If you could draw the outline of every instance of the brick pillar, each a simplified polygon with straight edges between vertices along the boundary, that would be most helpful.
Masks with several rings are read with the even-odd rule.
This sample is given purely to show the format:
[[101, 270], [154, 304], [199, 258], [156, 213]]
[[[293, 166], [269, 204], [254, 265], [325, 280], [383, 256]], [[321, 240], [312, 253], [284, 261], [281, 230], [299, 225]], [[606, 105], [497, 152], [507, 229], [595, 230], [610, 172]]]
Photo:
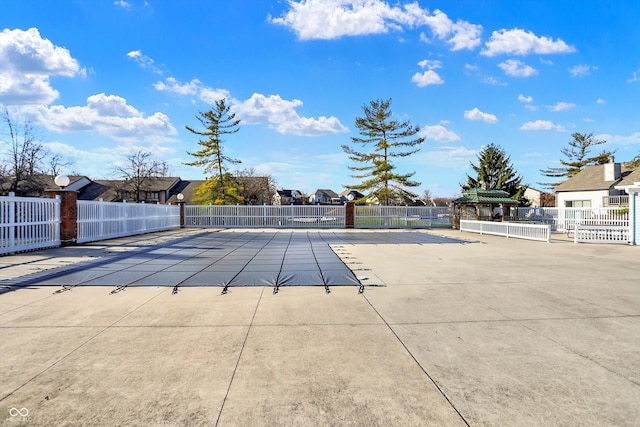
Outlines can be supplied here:
[[355, 203], [351, 201], [345, 203], [345, 224], [346, 228], [354, 228], [355, 222]]
[[49, 197], [54, 197], [59, 196], [61, 200], [60, 211], [60, 237], [62, 246], [76, 245], [78, 233], [77, 224], [78, 215], [77, 204], [77, 191], [68, 190], [64, 190], [48, 190]]

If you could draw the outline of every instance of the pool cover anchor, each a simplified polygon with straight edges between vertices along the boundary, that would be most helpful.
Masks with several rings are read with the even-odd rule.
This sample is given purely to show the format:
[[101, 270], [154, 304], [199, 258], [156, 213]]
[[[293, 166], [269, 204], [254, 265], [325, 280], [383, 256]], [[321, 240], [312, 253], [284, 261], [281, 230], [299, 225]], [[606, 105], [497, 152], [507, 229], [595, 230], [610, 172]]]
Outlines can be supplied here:
[[273, 291], [273, 293], [274, 295], [278, 293], [279, 291], [279, 285], [275, 285]]
[[72, 290], [76, 285], [63, 285], [61, 289], [56, 290], [53, 294], [58, 294], [63, 292]]
[[174, 295], [178, 293], [178, 289], [179, 285], [177, 284], [176, 284], [173, 289], [172, 291], [172, 295]]
[[228, 291], [228, 284], [224, 286], [222, 290], [221, 295], [226, 295]]
[[124, 289], [128, 286], [126, 285], [118, 285], [115, 289], [110, 292], [110, 294], [115, 294], [121, 291], [126, 290]]
[[362, 283], [359, 287], [358, 293], [361, 294], [363, 294], [365, 289], [364, 283], [363, 285]]
[[331, 293], [331, 291], [328, 285], [325, 284], [325, 290], [327, 294]]

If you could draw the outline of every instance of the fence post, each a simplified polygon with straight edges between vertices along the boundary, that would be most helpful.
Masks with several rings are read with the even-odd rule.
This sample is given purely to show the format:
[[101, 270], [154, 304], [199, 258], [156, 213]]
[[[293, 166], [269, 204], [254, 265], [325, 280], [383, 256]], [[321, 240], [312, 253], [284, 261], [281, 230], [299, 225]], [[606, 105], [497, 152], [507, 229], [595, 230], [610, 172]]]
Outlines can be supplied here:
[[10, 199], [9, 204], [8, 223], [9, 227], [7, 228], [9, 235], [9, 247], [11, 248], [15, 247], [16, 220], [16, 206], [15, 193], [10, 191], [9, 196]]
[[355, 226], [355, 203], [352, 201], [348, 201], [345, 205], [345, 228], [354, 228]]
[[54, 198], [58, 195], [61, 199], [60, 212], [60, 237], [61, 245], [64, 246], [75, 245], [78, 237], [78, 217], [77, 196], [78, 192], [73, 190], [56, 189], [54, 190], [47, 190], [49, 197]]
[[179, 208], [180, 222], [180, 228], [184, 228], [185, 220], [185, 202], [183, 201], [179, 201], [178, 204]]

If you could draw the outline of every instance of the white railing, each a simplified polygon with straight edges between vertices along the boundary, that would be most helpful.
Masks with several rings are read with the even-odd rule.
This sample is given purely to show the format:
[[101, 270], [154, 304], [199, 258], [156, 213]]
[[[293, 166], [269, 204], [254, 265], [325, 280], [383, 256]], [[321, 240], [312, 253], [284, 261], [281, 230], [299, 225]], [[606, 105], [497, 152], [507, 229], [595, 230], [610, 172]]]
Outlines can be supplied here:
[[78, 233], [77, 242], [81, 243], [145, 233], [180, 228], [180, 211], [179, 206], [171, 205], [138, 203], [122, 203], [98, 201], [78, 201]]
[[447, 207], [407, 206], [355, 206], [355, 228], [421, 228], [444, 227], [450, 227], [450, 217], [452, 212], [451, 208]]
[[303, 228], [345, 228], [345, 206], [313, 205], [297, 205], [281, 206], [275, 205], [249, 206], [239, 205], [235, 206], [217, 205], [190, 205], [184, 207], [184, 227], [262, 227]]
[[573, 231], [577, 225], [605, 225], [628, 226], [629, 222], [629, 217], [628, 210], [614, 207], [606, 208], [558, 208], [544, 207], [526, 208], [518, 207], [518, 219], [521, 221], [529, 221], [551, 225], [552, 231], [565, 232]]
[[11, 192], [9, 196], [0, 197], [0, 254], [4, 254], [36, 249], [59, 246], [60, 242], [60, 198], [53, 199], [16, 197]]
[[626, 244], [630, 243], [629, 226], [617, 226], [613, 225], [609, 226], [605, 225], [577, 225], [574, 231], [574, 243], [615, 243]]
[[481, 234], [487, 234], [531, 240], [550, 242], [551, 229], [550, 225], [540, 224], [533, 224], [506, 222], [478, 221], [464, 220], [460, 220], [460, 231], [474, 232]]
[[627, 195], [617, 195], [615, 196], [603, 196], [602, 200], [603, 206], [623, 206], [628, 207], [629, 205], [629, 196]]

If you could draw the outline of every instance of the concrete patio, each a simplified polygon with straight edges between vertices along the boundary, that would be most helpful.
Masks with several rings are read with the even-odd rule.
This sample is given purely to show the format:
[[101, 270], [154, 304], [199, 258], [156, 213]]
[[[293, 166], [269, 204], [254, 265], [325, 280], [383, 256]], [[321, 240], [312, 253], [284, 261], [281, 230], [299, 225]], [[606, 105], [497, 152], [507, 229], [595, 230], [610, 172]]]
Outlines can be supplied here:
[[[18, 286], [26, 276], [43, 280], [69, 265], [81, 266], [167, 246], [179, 239], [188, 242], [204, 231], [185, 229], [82, 245], [0, 257], [0, 421], [7, 425], [274, 426], [325, 426], [348, 425], [375, 426], [530, 426], [534, 425], [637, 426], [640, 420], [640, 246], [574, 244], [559, 235], [550, 244], [449, 231], [378, 231], [374, 233], [397, 233], [399, 243], [331, 243], [332, 248], [366, 287], [363, 294], [357, 286], [334, 286], [328, 294], [323, 287], [283, 286], [276, 295], [269, 286], [232, 287], [223, 295], [220, 287], [180, 287], [175, 294], [172, 286], [134, 286], [115, 293], [108, 286]], [[414, 233], [460, 239], [461, 243], [412, 243], [406, 237]], [[235, 233], [211, 230], [206, 233]]]

